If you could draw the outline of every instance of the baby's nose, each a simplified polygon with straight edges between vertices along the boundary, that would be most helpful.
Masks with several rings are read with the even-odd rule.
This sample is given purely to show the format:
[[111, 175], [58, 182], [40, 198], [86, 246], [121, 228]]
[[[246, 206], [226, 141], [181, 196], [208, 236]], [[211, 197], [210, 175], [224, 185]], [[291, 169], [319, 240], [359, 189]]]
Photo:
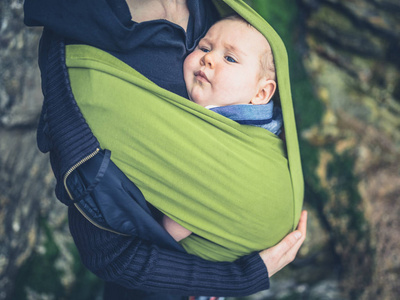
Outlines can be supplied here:
[[214, 67], [214, 63], [213, 54], [212, 56], [211, 52], [207, 52], [209, 53], [205, 53], [205, 54], [202, 59], [203, 59], [204, 64], [209, 67], [212, 68]]

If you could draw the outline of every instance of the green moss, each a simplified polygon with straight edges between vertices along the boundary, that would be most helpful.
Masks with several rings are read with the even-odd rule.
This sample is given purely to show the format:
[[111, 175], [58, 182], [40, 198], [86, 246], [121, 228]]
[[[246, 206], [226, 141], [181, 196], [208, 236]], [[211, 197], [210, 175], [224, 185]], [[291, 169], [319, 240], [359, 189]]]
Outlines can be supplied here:
[[39, 229], [43, 232], [45, 239], [43, 252], [34, 252], [31, 256], [21, 267], [18, 272], [15, 283], [15, 291], [11, 298], [15, 300], [27, 300], [26, 288], [28, 288], [36, 293], [49, 295], [55, 299], [71, 299], [78, 300], [95, 299], [102, 292], [102, 282], [96, 276], [91, 273], [81, 264], [80, 259], [75, 246], [71, 245], [70, 250], [74, 257], [74, 263], [73, 270], [75, 277], [75, 281], [73, 285], [67, 287], [62, 284], [61, 280], [63, 273], [56, 268], [56, 262], [60, 256], [60, 250], [54, 240], [53, 233], [44, 218], [39, 219]]
[[76, 277], [75, 283], [69, 294], [71, 299], [78, 300], [95, 299], [97, 295], [102, 294], [103, 282], [97, 277], [83, 266], [80, 259], [79, 254], [75, 246], [71, 244], [70, 251], [74, 258], [73, 271]]
[[337, 218], [340, 219], [341, 217], [348, 216], [349, 220], [347, 224], [347, 231], [353, 231], [358, 235], [358, 240], [365, 239], [369, 237], [368, 223], [364, 216], [362, 204], [362, 199], [358, 191], [357, 187], [359, 180], [354, 174], [354, 159], [350, 154], [346, 153], [339, 155], [333, 153], [334, 157], [333, 161], [328, 166], [328, 171], [327, 178], [334, 178], [336, 183], [333, 188], [336, 192], [338, 200], [343, 196], [348, 203], [341, 203], [335, 207], [336, 209], [335, 213]]
[[52, 234], [44, 219], [40, 219], [39, 224], [40, 229], [44, 231], [45, 239], [44, 245], [45, 250], [43, 255], [35, 251], [28, 260], [23, 265], [19, 270], [15, 283], [16, 289], [12, 299], [19, 300], [27, 299], [25, 287], [28, 287], [37, 292], [40, 293], [55, 295], [57, 299], [63, 299], [64, 289], [60, 280], [61, 272], [55, 268], [55, 262], [59, 255], [59, 250], [53, 239]]
[[[349, 291], [351, 299], [358, 299], [363, 292], [365, 287], [371, 284], [372, 278], [370, 274], [374, 274], [374, 262], [375, 250], [370, 241], [371, 229], [368, 222], [365, 218], [362, 199], [358, 191], [357, 187], [359, 180], [354, 174], [354, 157], [352, 153], [344, 153], [340, 155], [334, 154], [334, 158], [328, 166], [328, 172], [327, 176], [330, 181], [335, 183], [332, 188], [335, 194], [334, 200], [329, 203], [329, 210], [336, 224], [332, 229], [332, 236], [336, 245], [341, 245], [342, 252], [341, 256], [343, 260], [344, 274], [349, 277], [345, 280], [352, 282], [352, 289]], [[364, 271], [360, 272], [353, 272], [358, 269]]]
[[334, 28], [337, 28], [346, 32], [352, 32], [356, 33], [359, 32], [359, 28], [356, 28], [353, 24], [353, 22], [342, 13], [337, 11], [329, 6], [321, 6], [317, 14], [314, 14], [311, 19], [310, 22], [317, 24], [328, 24]]

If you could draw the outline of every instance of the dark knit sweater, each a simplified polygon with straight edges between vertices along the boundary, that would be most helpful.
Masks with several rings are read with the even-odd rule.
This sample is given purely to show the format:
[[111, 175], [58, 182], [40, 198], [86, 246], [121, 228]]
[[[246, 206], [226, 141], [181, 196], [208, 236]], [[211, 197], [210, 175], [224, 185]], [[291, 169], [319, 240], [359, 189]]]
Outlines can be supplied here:
[[269, 288], [268, 274], [260, 256], [256, 253], [243, 257], [232, 263], [226, 262], [211, 262], [192, 255], [165, 250], [131, 237], [124, 237], [106, 231], [100, 230], [89, 222], [72, 206], [69, 210], [70, 229], [85, 266], [101, 278], [107, 281], [111, 281], [128, 288], [149, 290], [164, 293], [170, 293], [182, 295], [238, 296], [248, 295]]
[[[92, 134], [75, 103], [67, 81], [63, 80], [66, 74], [65, 66], [57, 59], [58, 55], [57, 45], [63, 44], [54, 41], [54, 36], [62, 36], [70, 43], [82, 43], [89, 44], [107, 51], [139, 70], [158, 84], [183, 96], [182, 88], [184, 84], [181, 66], [186, 55], [217, 18], [209, 1], [201, 0], [188, 0], [188, 5], [191, 15], [187, 35], [182, 29], [166, 21], [147, 22], [146, 26], [135, 26], [130, 20], [130, 16], [125, 0], [82, 0], [78, 1], [62, 0], [25, 0], [25, 23], [30, 26], [45, 26], [46, 31], [40, 44], [39, 62], [42, 74], [42, 83], [45, 101], [38, 130], [38, 145], [43, 152], [50, 152], [52, 167], [58, 182], [57, 189], [57, 197], [65, 203], [69, 203], [62, 185], [62, 176], [71, 166], [98, 146], [98, 142]], [[268, 271], [257, 252], [230, 263], [222, 263], [210, 262], [188, 254], [161, 249], [138, 238], [118, 235], [95, 227], [80, 214], [74, 206], [69, 206], [70, 230], [85, 266], [105, 281], [119, 284], [108, 289], [108, 299], [116, 299], [122, 288], [127, 299], [135, 299], [135, 292], [128, 289], [139, 289], [167, 294], [188, 295], [237, 296], [251, 294], [269, 287]], [[155, 31], [163, 33], [157, 35], [157, 42], [152, 41]], [[152, 57], [160, 56], [157, 60], [147, 58]]]

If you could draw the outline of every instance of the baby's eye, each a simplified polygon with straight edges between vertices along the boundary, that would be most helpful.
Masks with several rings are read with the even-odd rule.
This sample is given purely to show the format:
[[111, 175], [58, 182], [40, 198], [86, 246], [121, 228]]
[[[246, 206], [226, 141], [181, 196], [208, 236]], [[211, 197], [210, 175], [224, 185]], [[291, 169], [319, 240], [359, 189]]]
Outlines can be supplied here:
[[199, 49], [203, 52], [207, 53], [211, 51], [209, 49], [204, 47], [200, 47]]
[[237, 63], [237, 61], [233, 58], [229, 56], [226, 56], [225, 59], [229, 62], [233, 63]]

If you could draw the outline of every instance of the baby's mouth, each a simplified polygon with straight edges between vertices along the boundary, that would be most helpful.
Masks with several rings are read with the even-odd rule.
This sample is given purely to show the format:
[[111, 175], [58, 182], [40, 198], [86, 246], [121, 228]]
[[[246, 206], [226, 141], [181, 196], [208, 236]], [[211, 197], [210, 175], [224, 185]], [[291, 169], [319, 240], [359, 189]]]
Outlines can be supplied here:
[[200, 82], [205, 82], [210, 83], [210, 82], [207, 77], [205, 73], [202, 71], [200, 70], [194, 73], [194, 74], [197, 80], [202, 81]]

